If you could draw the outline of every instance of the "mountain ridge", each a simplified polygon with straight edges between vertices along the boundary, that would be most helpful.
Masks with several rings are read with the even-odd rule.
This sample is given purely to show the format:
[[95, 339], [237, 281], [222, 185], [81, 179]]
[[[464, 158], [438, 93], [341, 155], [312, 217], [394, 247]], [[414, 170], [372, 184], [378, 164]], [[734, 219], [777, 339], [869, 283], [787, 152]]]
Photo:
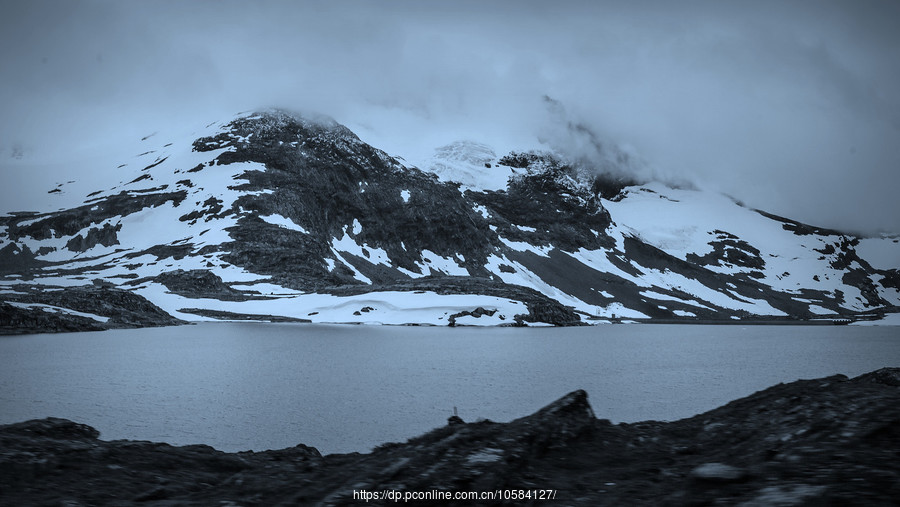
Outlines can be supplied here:
[[[454, 324], [478, 325], [539, 324], [569, 325], [625, 319], [704, 320], [778, 319], [803, 320], [895, 312], [900, 301], [900, 246], [895, 238], [862, 238], [745, 208], [724, 196], [650, 182], [642, 184], [587, 168], [546, 151], [513, 152], [498, 158], [487, 145], [474, 143], [438, 148], [442, 163], [432, 172], [414, 167], [363, 142], [355, 133], [329, 118], [268, 109], [209, 126], [205, 132], [146, 151], [120, 168], [131, 173], [120, 185], [87, 194], [81, 205], [52, 212], [0, 216], [0, 297], [27, 310], [35, 289], [105, 283], [137, 294], [179, 320], [205, 320], [197, 315], [256, 315], [322, 322], [366, 322], [447, 325], [454, 314]], [[454, 162], [471, 175], [474, 160], [508, 178], [505, 188], [480, 188], [453, 180]], [[880, 259], [898, 259], [896, 265], [870, 264], [858, 250]], [[462, 152], [468, 145], [477, 151], [471, 157]]]

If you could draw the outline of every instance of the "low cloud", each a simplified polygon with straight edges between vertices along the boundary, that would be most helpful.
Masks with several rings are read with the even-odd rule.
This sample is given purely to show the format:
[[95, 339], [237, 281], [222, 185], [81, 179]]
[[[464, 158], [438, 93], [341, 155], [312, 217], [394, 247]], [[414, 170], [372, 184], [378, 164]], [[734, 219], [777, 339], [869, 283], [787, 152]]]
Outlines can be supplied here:
[[27, 156], [64, 160], [79, 151], [99, 151], [107, 144], [188, 123], [207, 123], [240, 111], [273, 105], [330, 114], [379, 147], [414, 160], [455, 139], [472, 139], [492, 144], [498, 152], [546, 143], [605, 165], [627, 155], [626, 169], [644, 177], [691, 181], [694, 186], [726, 192], [753, 206], [815, 224], [865, 232], [900, 229], [900, 205], [894, 194], [900, 183], [900, 32], [900, 5], [893, 2], [757, 2], [739, 5], [721, 2], [449, 2], [258, 2], [148, 2], [83, 1], [79, 2], [26, 2], [5, 6], [0, 28], [0, 59], [5, 75], [0, 87], [0, 156], [9, 161], [14, 145]]

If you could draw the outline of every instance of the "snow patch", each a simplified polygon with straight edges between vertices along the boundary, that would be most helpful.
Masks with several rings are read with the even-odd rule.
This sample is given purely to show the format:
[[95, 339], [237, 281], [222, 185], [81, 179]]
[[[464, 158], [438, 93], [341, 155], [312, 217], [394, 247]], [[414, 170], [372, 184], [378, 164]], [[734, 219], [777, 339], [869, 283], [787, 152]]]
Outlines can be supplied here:
[[809, 311], [817, 315], [834, 315], [835, 312], [826, 308], [816, 305], [812, 304], [808, 306]]
[[530, 244], [525, 242], [513, 241], [501, 236], [497, 236], [505, 245], [514, 250], [520, 252], [524, 252], [528, 251], [540, 256], [549, 258], [549, 252], [554, 248], [551, 246], [539, 246]]
[[268, 223], [274, 225], [306, 234], [309, 234], [307, 230], [289, 218], [276, 214], [270, 215], [259, 215], [259, 218]]
[[422, 250], [422, 259], [425, 264], [420, 264], [424, 273], [429, 268], [451, 276], [469, 276], [468, 270], [463, 267], [454, 259], [440, 256], [429, 250]]
[[170, 293], [158, 284], [152, 283], [137, 292], [164, 310], [177, 317], [189, 321], [202, 321], [215, 320], [193, 314], [177, 311], [185, 308], [196, 308], [245, 314], [281, 316], [309, 320], [316, 323], [355, 323], [396, 325], [417, 324], [448, 326], [448, 315], [474, 310], [479, 307], [496, 311], [492, 317], [487, 315], [463, 321], [466, 325], [493, 326], [511, 322], [513, 316], [528, 313], [527, 309], [523, 303], [499, 297], [476, 295], [442, 295], [430, 291], [416, 293], [392, 291], [374, 292], [352, 296], [338, 296], [317, 293], [288, 295], [277, 299], [255, 300], [240, 302], [209, 299], [192, 299]]
[[627, 308], [620, 303], [616, 302], [604, 307], [596, 313], [597, 316], [611, 318], [614, 316], [617, 318], [634, 318], [647, 319], [650, 317], [641, 312]]
[[886, 237], [881, 238], [863, 238], [855, 248], [857, 254], [868, 262], [873, 267], [877, 269], [886, 270], [900, 269], [900, 242], [894, 242], [898, 238]]
[[490, 146], [472, 141], [458, 141], [448, 145], [437, 148], [431, 158], [424, 161], [421, 166], [424, 170], [432, 172], [442, 181], [455, 182], [460, 184], [460, 190], [469, 189], [476, 191], [495, 190], [502, 190], [506, 188], [509, 177], [517, 173], [513, 168], [496, 164], [497, 155]]

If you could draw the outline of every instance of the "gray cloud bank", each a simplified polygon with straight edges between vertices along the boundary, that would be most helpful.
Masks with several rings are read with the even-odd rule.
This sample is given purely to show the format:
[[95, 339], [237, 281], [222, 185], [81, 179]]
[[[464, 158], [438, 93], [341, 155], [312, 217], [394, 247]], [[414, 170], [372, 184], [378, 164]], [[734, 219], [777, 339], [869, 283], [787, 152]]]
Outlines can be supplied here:
[[[378, 147], [413, 159], [455, 139], [482, 140], [501, 148], [526, 146], [539, 137], [578, 152], [579, 140], [568, 137], [567, 124], [580, 124], [646, 162], [636, 169], [656, 178], [691, 181], [695, 186], [727, 192], [750, 205], [815, 224], [865, 232], [900, 229], [900, 21], [900, 2], [886, 1], [625, 2], [417, 2], [49, 1], [0, 3], [0, 112], [0, 169], [5, 180], [27, 185], [10, 156], [58, 161], [102, 151], [107, 145], [181, 124], [210, 122], [243, 110], [271, 105], [330, 113]], [[545, 94], [564, 107], [565, 119], [546, 106]]]

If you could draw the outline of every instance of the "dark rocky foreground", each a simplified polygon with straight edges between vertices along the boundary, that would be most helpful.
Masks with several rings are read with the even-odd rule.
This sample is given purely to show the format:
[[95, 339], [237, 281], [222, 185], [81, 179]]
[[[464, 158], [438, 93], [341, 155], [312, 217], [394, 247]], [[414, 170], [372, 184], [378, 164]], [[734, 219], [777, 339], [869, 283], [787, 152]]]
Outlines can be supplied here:
[[[323, 505], [366, 504], [353, 493], [395, 491], [400, 495], [413, 492], [502, 492], [506, 490], [555, 490], [555, 500], [521, 500], [418, 502], [438, 505], [506, 504], [623, 505], [896, 505], [900, 496], [900, 368], [886, 368], [850, 380], [843, 375], [781, 384], [691, 418], [669, 423], [651, 421], [616, 425], [595, 417], [584, 391], [574, 391], [530, 416], [503, 424], [486, 421], [466, 424], [453, 417], [448, 425], [403, 443], [384, 444], [368, 454], [324, 455], [305, 445], [274, 451], [227, 454], [206, 446], [175, 447], [160, 443], [129, 441], [102, 442], [93, 428], [62, 419], [47, 419], [0, 426], [0, 505]], [[387, 500], [369, 500], [372, 505], [395, 503]]]

